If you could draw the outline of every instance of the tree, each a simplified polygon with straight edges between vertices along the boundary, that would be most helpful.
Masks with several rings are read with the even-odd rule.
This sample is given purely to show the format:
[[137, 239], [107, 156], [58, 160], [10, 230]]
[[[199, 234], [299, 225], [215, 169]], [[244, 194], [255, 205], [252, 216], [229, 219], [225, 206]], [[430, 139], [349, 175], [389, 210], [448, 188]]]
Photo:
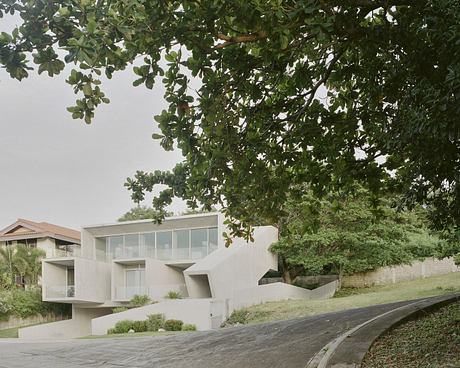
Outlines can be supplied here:
[[431, 234], [426, 227], [426, 217], [427, 211], [419, 206], [410, 211], [397, 211], [392, 206], [395, 202], [396, 197], [388, 195], [383, 198], [378, 208], [369, 207], [369, 192], [358, 186], [354, 191], [344, 195], [338, 192], [328, 194], [320, 200], [310, 192], [302, 196], [302, 200], [289, 200], [286, 205], [289, 215], [281, 220], [280, 240], [272, 245], [271, 249], [277, 252], [282, 266], [284, 279], [289, 283], [299, 274], [320, 274], [329, 273], [338, 274], [340, 281], [344, 274], [373, 270], [380, 267], [408, 263], [415, 259], [421, 259], [432, 256], [442, 256], [441, 252], [446, 243], [435, 234]]
[[30, 248], [22, 244], [14, 245], [8, 244], [5, 246], [0, 248], [0, 288], [11, 289], [15, 284], [15, 279], [16, 275], [23, 277], [25, 282], [30, 285], [36, 285], [41, 274], [41, 259], [46, 256], [45, 252], [43, 250], [35, 248]]
[[[366, 184], [376, 198], [390, 189], [404, 193], [404, 204], [422, 203], [434, 209], [431, 218], [434, 227], [444, 230], [454, 244], [459, 244], [460, 192], [458, 184], [460, 141], [459, 137], [460, 95], [459, 0], [265, 0], [235, 0], [218, 2], [209, 0], [162, 1], [158, 0], [64, 0], [57, 2], [38, 0], [0, 0], [0, 13], [19, 13], [25, 23], [10, 34], [2, 33], [0, 37], [0, 62], [14, 79], [26, 78], [30, 69], [27, 57], [31, 52], [39, 73], [58, 74], [68, 62], [80, 67], [72, 71], [67, 81], [81, 97], [69, 110], [73, 117], [90, 122], [98, 105], [109, 102], [100, 88], [99, 75], [104, 71], [109, 78], [142, 56], [143, 63], [132, 67], [137, 79], [132, 84], [153, 88], [156, 77], [162, 78], [169, 107], [155, 117], [163, 134], [154, 134], [164, 148], [170, 151], [176, 141], [185, 159], [170, 172], [138, 173], [126, 183], [136, 203], [142, 200], [159, 183], [168, 185], [152, 203], [159, 212], [176, 196], [187, 200], [190, 207], [220, 205], [228, 217], [239, 220], [231, 224], [233, 235], [250, 237], [249, 227], [259, 218], [275, 222], [284, 215], [282, 208], [288, 198], [299, 195], [297, 188], [307, 182], [316, 196], [351, 185], [356, 180]], [[58, 47], [65, 51], [65, 58], [55, 51]], [[199, 81], [198, 90], [191, 87], [195, 80]]]
[[154, 219], [159, 217], [159, 211], [156, 210], [150, 207], [144, 206], [138, 206], [132, 208], [116, 221], [120, 222], [147, 219]]

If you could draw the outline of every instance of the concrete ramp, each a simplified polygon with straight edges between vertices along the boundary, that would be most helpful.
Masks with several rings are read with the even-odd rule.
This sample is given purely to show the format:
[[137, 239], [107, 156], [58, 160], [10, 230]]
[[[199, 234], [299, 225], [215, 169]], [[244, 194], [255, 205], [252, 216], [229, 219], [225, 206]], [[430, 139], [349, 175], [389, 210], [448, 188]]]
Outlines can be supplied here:
[[257, 286], [260, 279], [268, 270], [277, 270], [277, 260], [276, 255], [269, 251], [268, 249], [273, 242], [277, 241], [277, 229], [270, 226], [259, 227], [254, 230], [254, 242], [248, 243], [240, 238], [236, 238], [229, 248], [221, 248], [212, 253], [184, 271], [185, 280], [190, 297], [195, 298], [203, 298], [210, 297], [220, 299], [228, 299], [233, 298], [234, 291], [240, 289], [244, 289]]

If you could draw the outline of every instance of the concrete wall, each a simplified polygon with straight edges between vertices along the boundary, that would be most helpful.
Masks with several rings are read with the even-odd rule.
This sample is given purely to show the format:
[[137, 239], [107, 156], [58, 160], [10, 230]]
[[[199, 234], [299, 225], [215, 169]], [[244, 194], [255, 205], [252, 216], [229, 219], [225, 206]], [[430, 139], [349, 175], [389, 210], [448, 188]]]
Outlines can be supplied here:
[[332, 297], [337, 289], [338, 285], [338, 281], [334, 281], [314, 290], [310, 290], [283, 283], [274, 283], [262, 285], [255, 287], [237, 290], [235, 291], [233, 300], [231, 301], [230, 310], [231, 311], [270, 301], [277, 301], [291, 299], [303, 299], [307, 300], [316, 299], [326, 299]]
[[[208, 330], [212, 328], [211, 321], [211, 310], [213, 303], [213, 299], [177, 299], [175, 300], [167, 300], [159, 303], [131, 309], [127, 311], [108, 315], [98, 318], [92, 319], [92, 335], [99, 335], [107, 334], [107, 330], [114, 327], [117, 322], [123, 320], [146, 320], [148, 314], [155, 314], [159, 313], [164, 314], [166, 319], [178, 319], [187, 324], [195, 324], [198, 330]], [[221, 316], [224, 312], [218, 310], [223, 307], [223, 303], [217, 303], [217, 309], [213, 307], [214, 313]]]
[[333, 281], [338, 280], [338, 275], [318, 275], [316, 276], [298, 276], [294, 279], [294, 283], [296, 283], [300, 285], [301, 286], [307, 286], [313, 284], [317, 284], [320, 286], [327, 284]]
[[398, 282], [406, 281], [428, 277], [441, 275], [460, 271], [460, 267], [455, 265], [452, 258], [447, 258], [440, 260], [432, 258], [428, 258], [423, 261], [415, 261], [410, 265], [401, 265], [389, 267], [385, 267], [372, 271], [360, 273], [344, 276], [342, 282], [342, 287], [363, 287], [375, 285], [385, 285]]
[[221, 248], [217, 250], [187, 269], [184, 273], [189, 295], [197, 298], [202, 297], [208, 293], [206, 285], [203, 284], [204, 277], [197, 278], [198, 275], [207, 276], [212, 297], [218, 299], [227, 299], [232, 298], [235, 290], [257, 286], [260, 278], [270, 269], [277, 270], [277, 260], [276, 255], [268, 251], [268, 247], [277, 240], [277, 229], [268, 225], [263, 227], [259, 227], [254, 230], [254, 243], [246, 243], [242, 238], [236, 238], [229, 248]]
[[72, 312], [73, 315], [72, 319], [68, 320], [45, 324], [19, 329], [18, 334], [20, 339], [40, 340], [53, 339], [65, 339], [86, 336], [91, 334], [91, 319], [110, 313], [111, 313], [111, 309], [103, 308], [94, 308], [90, 309], [82, 308], [77, 308], [73, 305]]
[[12, 316], [6, 321], [0, 321], [0, 330], [2, 330], [19, 327], [42, 323], [59, 321], [64, 319], [68, 319], [68, 316], [49, 314], [43, 316], [40, 314], [39, 314], [25, 318], [20, 318]]
[[110, 264], [103, 262], [82, 258], [75, 258], [75, 298], [81, 300], [102, 303], [111, 298], [111, 269]]
[[153, 259], [146, 259], [146, 286], [150, 297], [154, 300], [162, 300], [169, 291], [173, 291], [180, 292], [183, 297], [187, 297], [188, 295], [185, 285], [185, 281], [182, 269], [177, 268], [165, 265], [164, 262]]

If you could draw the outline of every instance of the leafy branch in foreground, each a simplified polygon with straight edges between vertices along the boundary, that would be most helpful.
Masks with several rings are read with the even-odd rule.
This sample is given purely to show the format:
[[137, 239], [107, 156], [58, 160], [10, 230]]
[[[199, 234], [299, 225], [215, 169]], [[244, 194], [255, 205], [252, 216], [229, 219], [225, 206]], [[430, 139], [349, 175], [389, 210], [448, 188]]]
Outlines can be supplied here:
[[[460, 113], [460, 24], [459, 0], [375, 0], [322, 1], [318, 0], [279, 1], [239, 0], [220, 2], [208, 0], [173, 1], [145, 0], [64, 0], [57, 2], [41, 0], [0, 0], [0, 15], [19, 13], [24, 23], [9, 34], [0, 34], [0, 62], [12, 77], [21, 80], [29, 75], [31, 53], [40, 73], [45, 72], [52, 76], [62, 71], [66, 62], [76, 65], [67, 81], [80, 97], [70, 110], [73, 117], [90, 121], [98, 104], [109, 102], [99, 87], [102, 72], [109, 78], [135, 61], [133, 84], [152, 88], [159, 77], [166, 89], [164, 98], [170, 105], [155, 117], [161, 131], [161, 146], [170, 151], [176, 142], [185, 159], [170, 173], [138, 173], [126, 183], [136, 203], [160, 183], [168, 186], [154, 202], [154, 208], [161, 211], [175, 197], [184, 198], [191, 207], [220, 205], [228, 217], [239, 220], [231, 223], [232, 235], [250, 236], [249, 227], [260, 220], [276, 224], [282, 216], [286, 200], [302, 194], [297, 191], [305, 182], [318, 198], [331, 190], [347, 190], [353, 181], [360, 181], [378, 197], [390, 189], [404, 194], [404, 205], [425, 204], [434, 209], [431, 219], [434, 227], [444, 230], [458, 251], [460, 207], [459, 185], [460, 159], [459, 119]], [[59, 48], [67, 53], [63, 58], [55, 51]]]

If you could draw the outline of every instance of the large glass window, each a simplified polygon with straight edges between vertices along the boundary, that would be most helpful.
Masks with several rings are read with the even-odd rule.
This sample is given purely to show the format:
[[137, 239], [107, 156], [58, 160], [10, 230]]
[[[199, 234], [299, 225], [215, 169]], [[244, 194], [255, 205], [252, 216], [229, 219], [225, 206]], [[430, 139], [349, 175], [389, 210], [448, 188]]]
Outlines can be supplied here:
[[123, 236], [111, 236], [110, 238], [109, 236], [110, 248], [110, 258], [115, 259], [122, 258], [123, 256]]
[[218, 233], [217, 228], [209, 228], [209, 248], [208, 253], [210, 253], [214, 251], [218, 248]]
[[124, 236], [124, 257], [127, 258], [135, 258], [140, 256], [139, 247], [139, 234], [130, 234]]
[[123, 299], [132, 299], [136, 295], [146, 295], [145, 278], [145, 269], [140, 268], [138, 269], [130, 269], [126, 270], [126, 286], [124, 290], [124, 295], [118, 295]]
[[174, 259], [181, 260], [186, 260], [190, 259], [189, 248], [190, 247], [189, 236], [190, 231], [188, 230], [179, 230], [173, 232], [174, 236], [174, 243], [173, 241], [174, 246], [173, 255]]
[[171, 230], [166, 232], [157, 232], [157, 259], [164, 260], [171, 260], [172, 258], [172, 234]]
[[143, 233], [145, 234], [140, 234], [140, 252], [142, 257], [144, 256], [146, 257], [155, 258], [155, 233]]
[[205, 257], [207, 254], [207, 229], [192, 229], [191, 232], [191, 259], [197, 259]]

